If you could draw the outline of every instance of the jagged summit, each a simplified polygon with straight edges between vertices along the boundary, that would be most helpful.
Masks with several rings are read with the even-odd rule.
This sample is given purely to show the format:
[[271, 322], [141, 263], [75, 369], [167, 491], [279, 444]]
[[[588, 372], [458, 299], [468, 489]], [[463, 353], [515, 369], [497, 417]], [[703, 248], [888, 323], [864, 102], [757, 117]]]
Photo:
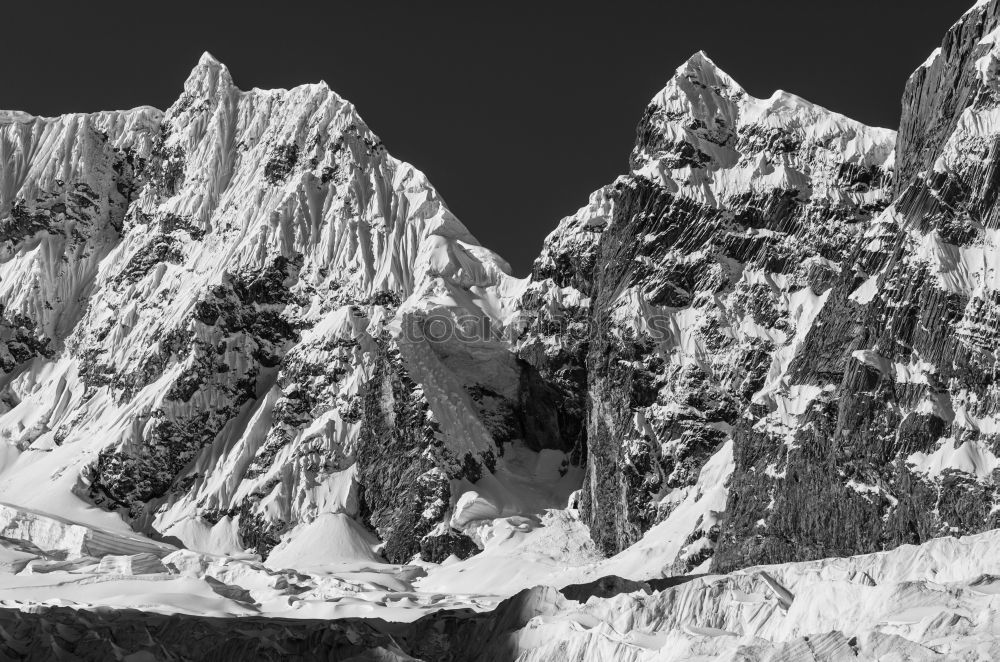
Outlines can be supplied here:
[[[220, 95], [230, 94], [239, 91], [235, 88], [229, 69], [206, 50], [201, 56], [197, 64], [188, 76], [183, 86], [184, 92], [187, 98], [201, 98], [210, 99]], [[185, 97], [180, 100], [184, 101]]]
[[[800, 196], [826, 195], [830, 179], [838, 177], [841, 164], [855, 164], [860, 167], [891, 169], [896, 133], [890, 130], [870, 127], [779, 89], [764, 100], [752, 96], [700, 51], [679, 67], [665, 87], [654, 96], [637, 130], [637, 140], [631, 161], [633, 171], [676, 191], [677, 195], [724, 208], [729, 198], [742, 196], [748, 189], [765, 191], [774, 186], [797, 191]], [[867, 192], [859, 189], [856, 204], [868, 204]]]
[[269, 89], [253, 88], [249, 90], [242, 90], [235, 85], [229, 67], [209, 52], [205, 51], [189, 75], [184, 86], [185, 91], [196, 97], [206, 96], [210, 97], [216, 93], [218, 89], [228, 90], [238, 94], [270, 94], [302, 89], [312, 89], [330, 94], [341, 102], [346, 101], [330, 88], [326, 81], [309, 82], [301, 84], [292, 88], [273, 88]]
[[198, 65], [202, 65], [212, 67], [226, 68], [224, 64], [206, 49], [199, 58]]
[[676, 69], [671, 81], [673, 83], [684, 80], [692, 82], [696, 81], [702, 85], [714, 88], [719, 88], [719, 91], [730, 90], [734, 93], [742, 92], [742, 87], [710, 58], [706, 52], [700, 50], [695, 53]]
[[[721, 68], [703, 51], [698, 51], [677, 68], [674, 75], [663, 89], [654, 96], [653, 103], [677, 112], [686, 112], [701, 120], [713, 120], [715, 115], [720, 113], [723, 120], [735, 120], [727, 114], [729, 104], [734, 103], [749, 106], [764, 106], [761, 112], [774, 113], [778, 111], [800, 112], [813, 116], [828, 115], [836, 121], [878, 131], [887, 132], [892, 130], [868, 127], [841, 114], [823, 107], [793, 93], [778, 88], [767, 98], [757, 98], [749, 95], [743, 87]], [[688, 105], [686, 109], [679, 103]]]
[[703, 77], [709, 79], [714, 76], [726, 79], [732, 80], [730, 76], [718, 66], [705, 50], [698, 50], [677, 67], [675, 71], [675, 76], [680, 75], [690, 75]]

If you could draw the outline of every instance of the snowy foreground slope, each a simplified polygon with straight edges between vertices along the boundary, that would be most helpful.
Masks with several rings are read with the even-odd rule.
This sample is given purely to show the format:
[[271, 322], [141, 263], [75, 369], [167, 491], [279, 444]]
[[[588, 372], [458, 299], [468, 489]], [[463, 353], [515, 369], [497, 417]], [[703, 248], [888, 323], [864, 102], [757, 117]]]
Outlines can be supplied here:
[[[750, 568], [725, 575], [704, 575], [637, 582], [614, 578], [562, 587], [541, 586], [523, 590], [497, 604], [471, 596], [411, 590], [414, 571], [391, 573], [373, 564], [321, 574], [269, 569], [257, 562], [174, 551], [160, 559], [151, 551], [129, 557], [109, 556], [65, 571], [66, 563], [39, 563], [39, 572], [2, 575], [4, 605], [32, 602], [35, 606], [0, 611], [0, 649], [9, 655], [33, 653], [38, 658], [122, 659], [125, 651], [145, 651], [161, 659], [327, 659], [331, 653], [352, 659], [409, 660], [824, 660], [993, 660], [1000, 654], [1000, 560], [996, 553], [1000, 537], [996, 531], [962, 538], [946, 538], [871, 555]], [[391, 623], [381, 620], [407, 613], [420, 619]], [[120, 608], [116, 611], [79, 609], [108, 603]], [[480, 613], [454, 607], [482, 608], [488, 604], [494, 609]], [[240, 617], [238, 622], [217, 617]]]
[[1000, 0], [968, 10], [907, 84], [900, 133], [868, 127], [784, 91], [755, 99], [702, 52], [682, 64], [645, 109], [626, 173], [557, 225], [528, 278], [518, 279], [453, 216], [422, 172], [392, 157], [350, 104], [321, 83], [288, 90], [239, 90], [225, 66], [205, 54], [172, 107], [47, 118], [0, 111], [0, 603], [0, 653], [25, 657], [39, 640], [48, 653], [107, 660], [141, 649], [162, 658], [281, 656], [335, 651], [363, 659], [684, 660], [999, 659], [997, 610], [1000, 410], [997, 382], [997, 177], [1000, 95]]

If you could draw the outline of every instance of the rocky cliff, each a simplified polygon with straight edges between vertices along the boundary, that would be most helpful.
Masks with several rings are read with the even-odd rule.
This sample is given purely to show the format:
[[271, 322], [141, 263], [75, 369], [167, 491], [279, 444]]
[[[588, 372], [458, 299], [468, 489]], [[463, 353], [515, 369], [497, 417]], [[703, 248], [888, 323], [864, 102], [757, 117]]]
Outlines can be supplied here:
[[[595, 194], [588, 206], [564, 220], [547, 241], [523, 303], [540, 319], [522, 340], [522, 353], [548, 374], [574, 375], [568, 409], [579, 414], [586, 443], [587, 473], [578, 502], [597, 545], [609, 555], [631, 546], [654, 528], [671, 531], [663, 558], [667, 573], [862, 553], [996, 527], [994, 351], [995, 139], [997, 6], [983, 1], [964, 15], [906, 85], [900, 134], [864, 126], [780, 90], [768, 99], [754, 99], [701, 52], [688, 60], [649, 105], [639, 125], [629, 173]], [[727, 495], [707, 498], [698, 473], [712, 457], [728, 464]], [[566, 321], [583, 320], [587, 333], [566, 332]], [[565, 322], [555, 337], [546, 328], [554, 314]]]
[[[639, 126], [629, 174], [594, 195], [589, 206], [560, 223], [537, 262], [525, 302], [552, 301], [562, 318], [585, 317], [587, 338], [562, 329], [552, 351], [535, 353], [541, 370], [575, 375], [575, 392], [587, 446], [587, 474], [580, 498], [581, 510], [600, 549], [611, 555], [638, 541], [652, 526], [669, 521], [678, 542], [663, 554], [669, 572], [685, 572], [705, 564], [714, 551], [726, 497], [702, 500], [698, 474], [712, 456], [731, 462], [738, 428], [778, 411], [790, 425], [799, 412], [787, 404], [797, 397], [786, 373], [860, 234], [889, 203], [893, 178], [894, 132], [866, 127], [781, 90], [768, 99], [753, 98], [701, 52], [684, 64], [648, 107]], [[543, 322], [523, 339], [526, 351], [547, 337]]]
[[992, 118], [997, 114], [995, 32], [1000, 24], [995, 3], [981, 3], [950, 29], [940, 50], [915, 72], [907, 85], [897, 152], [894, 202], [867, 225], [788, 369], [789, 382], [811, 392], [795, 425], [785, 432], [768, 425], [744, 425], [738, 433], [736, 465], [717, 568], [735, 567], [751, 561], [802, 560], [891, 548], [940, 536], [982, 531], [995, 527], [997, 431], [994, 274], [996, 255], [996, 129]]

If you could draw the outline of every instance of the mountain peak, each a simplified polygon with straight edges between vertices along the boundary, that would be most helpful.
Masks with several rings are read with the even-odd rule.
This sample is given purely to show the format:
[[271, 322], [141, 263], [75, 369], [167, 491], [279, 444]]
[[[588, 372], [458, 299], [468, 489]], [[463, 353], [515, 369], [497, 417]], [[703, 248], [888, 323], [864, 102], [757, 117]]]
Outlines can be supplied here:
[[742, 91], [742, 87], [728, 74], [719, 67], [708, 55], [705, 51], [699, 50], [691, 56], [681, 65], [676, 70], [674, 79], [695, 80], [707, 86], [732, 89]]
[[699, 50], [678, 67], [666, 84], [652, 99], [651, 104], [678, 114], [696, 118], [714, 125], [716, 116], [721, 115], [728, 126], [732, 126], [736, 118], [736, 103], [745, 96], [745, 90], [732, 78], [715, 64], [704, 51]]
[[704, 50], [699, 50], [693, 54], [685, 61], [685, 65], [697, 67], [709, 67], [714, 69], [718, 69], [718, 67], [715, 63]]
[[204, 51], [200, 57], [198, 64], [201, 65], [223, 67], [224, 69], [225, 65], [208, 51]]
[[232, 77], [227, 67], [210, 53], [206, 50], [201, 56], [185, 82], [184, 89], [186, 94], [198, 97], [212, 97], [222, 89], [227, 90], [233, 87]]

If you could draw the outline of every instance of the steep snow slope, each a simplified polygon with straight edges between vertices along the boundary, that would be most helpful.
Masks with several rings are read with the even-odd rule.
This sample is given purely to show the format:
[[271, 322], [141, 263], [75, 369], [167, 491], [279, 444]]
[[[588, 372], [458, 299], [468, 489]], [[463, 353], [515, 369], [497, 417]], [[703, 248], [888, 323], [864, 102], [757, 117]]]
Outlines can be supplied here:
[[0, 216], [2, 220], [0, 258], [0, 296], [4, 304], [5, 347], [0, 364], [6, 374], [33, 355], [44, 355], [61, 349], [61, 343], [83, 314], [100, 263], [115, 246], [134, 192], [135, 171], [149, 158], [163, 114], [149, 107], [130, 111], [69, 115], [57, 118], [37, 118], [21, 113], [0, 112]]

